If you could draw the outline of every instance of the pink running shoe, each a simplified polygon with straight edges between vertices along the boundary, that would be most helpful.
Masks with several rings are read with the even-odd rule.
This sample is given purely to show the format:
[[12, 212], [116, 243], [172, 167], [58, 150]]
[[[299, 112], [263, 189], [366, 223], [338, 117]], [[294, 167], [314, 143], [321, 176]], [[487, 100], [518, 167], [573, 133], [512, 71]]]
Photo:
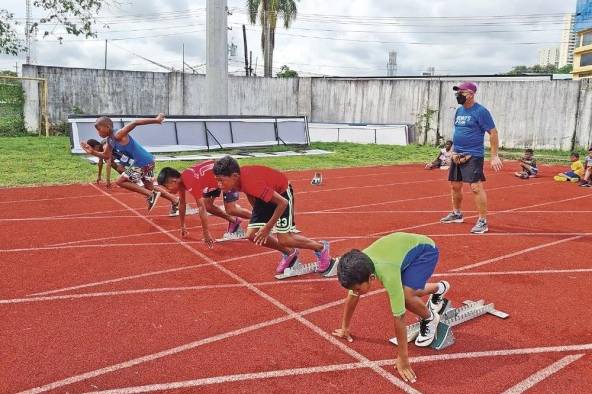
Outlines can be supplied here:
[[235, 221], [233, 222], [229, 222], [228, 228], [227, 229], [227, 233], [231, 233], [230, 234], [234, 233], [240, 229], [240, 225], [242, 221], [239, 217], [236, 217]]
[[322, 273], [328, 270], [331, 266], [330, 246], [327, 241], [322, 241], [323, 245], [323, 249], [319, 252], [315, 252], [317, 259], [318, 267], [316, 271]]
[[283, 273], [285, 269], [290, 267], [294, 265], [294, 264], [297, 260], [299, 252], [299, 250], [295, 248], [293, 252], [292, 253], [287, 255], [283, 253], [283, 256], [281, 260], [276, 269], [276, 272], [279, 274]]

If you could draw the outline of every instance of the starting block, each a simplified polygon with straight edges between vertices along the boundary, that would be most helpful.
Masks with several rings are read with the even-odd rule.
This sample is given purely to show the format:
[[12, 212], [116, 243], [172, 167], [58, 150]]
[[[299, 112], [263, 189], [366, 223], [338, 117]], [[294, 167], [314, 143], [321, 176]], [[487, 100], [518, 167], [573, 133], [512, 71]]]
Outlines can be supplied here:
[[242, 228], [233, 233], [224, 233], [223, 237], [215, 240], [217, 241], [215, 242], [221, 242], [236, 241], [246, 239], [246, 234]]
[[[195, 215], [199, 213], [199, 210], [200, 209], [191, 207], [189, 203], [188, 205], [187, 203], [185, 213], [186, 211], [186, 216], [193, 215]], [[173, 214], [169, 214], [170, 217], [174, 217], [179, 216], [179, 212], [178, 210]]]
[[[296, 261], [293, 266], [285, 269], [283, 273], [275, 276], [276, 279], [280, 280], [292, 277], [305, 275], [317, 272], [318, 266], [316, 262], [307, 264], [299, 261]], [[340, 259], [337, 258], [332, 259], [330, 268], [325, 272], [321, 274], [324, 277], [332, 277], [337, 275], [337, 266]]]
[[[451, 328], [485, 314], [490, 314], [499, 318], [504, 319], [508, 318], [509, 314], [495, 309], [493, 302], [486, 305], [484, 300], [474, 301], [467, 300], [463, 302], [463, 306], [453, 308], [449, 300], [445, 299], [445, 306], [440, 314], [441, 315], [440, 322], [437, 328], [436, 337], [430, 346], [432, 349], [441, 350], [455, 343], [455, 337]], [[407, 341], [410, 342], [415, 340], [419, 334], [420, 323], [418, 322], [407, 327]], [[398, 344], [396, 337], [389, 340], [394, 346]]]
[[322, 184], [322, 174], [319, 172], [315, 172], [315, 174], [311, 181], [312, 186], [313, 185], [317, 185], [317, 186]]

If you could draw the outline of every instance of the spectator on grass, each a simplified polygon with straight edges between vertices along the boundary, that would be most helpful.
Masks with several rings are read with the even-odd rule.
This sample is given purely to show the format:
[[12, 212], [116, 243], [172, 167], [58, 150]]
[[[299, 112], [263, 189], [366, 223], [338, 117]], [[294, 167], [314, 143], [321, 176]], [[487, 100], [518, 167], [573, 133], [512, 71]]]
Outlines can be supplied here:
[[451, 188], [453, 211], [441, 219], [441, 223], [462, 223], [464, 219], [461, 208], [463, 198], [462, 191], [463, 183], [469, 183], [479, 213], [479, 217], [475, 226], [471, 229], [471, 233], [481, 234], [488, 231], [487, 214], [487, 199], [483, 184], [485, 178], [483, 169], [484, 165], [484, 136], [486, 132], [490, 135], [491, 155], [491, 167], [497, 172], [502, 169], [502, 162], [498, 155], [498, 147], [499, 143], [498, 134], [494, 121], [490, 113], [486, 108], [475, 101], [477, 86], [470, 82], [465, 82], [452, 88], [456, 93], [456, 100], [461, 106], [456, 111], [455, 116], [453, 140], [453, 152], [449, 175]]
[[592, 179], [592, 145], [588, 150], [588, 156], [586, 156], [585, 161], [585, 170], [584, 177], [580, 185], [582, 187], [592, 187], [592, 183], [591, 185]]
[[570, 155], [570, 159], [571, 165], [569, 170], [563, 173], [557, 174], [554, 178], [555, 181], [564, 182], [578, 182], [584, 175], [584, 167], [577, 152], [572, 152]]
[[515, 173], [514, 175], [518, 177], [523, 179], [527, 179], [532, 177], [536, 177], [538, 172], [538, 168], [534, 157], [534, 153], [533, 149], [525, 149], [523, 157], [519, 160], [521, 167], [521, 171]]
[[431, 162], [426, 164], [425, 169], [429, 170], [439, 168], [443, 170], [449, 169], [451, 161], [452, 153], [452, 146], [453, 144], [451, 140], [448, 140], [440, 151], [438, 156], [435, 160]]

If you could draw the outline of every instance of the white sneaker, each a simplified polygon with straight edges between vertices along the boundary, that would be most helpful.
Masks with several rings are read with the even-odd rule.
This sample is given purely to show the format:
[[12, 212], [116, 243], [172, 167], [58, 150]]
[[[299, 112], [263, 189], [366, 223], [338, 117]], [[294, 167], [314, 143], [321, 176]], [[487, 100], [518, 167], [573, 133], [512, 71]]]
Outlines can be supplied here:
[[448, 292], [450, 288], [450, 284], [446, 281], [439, 281], [444, 287], [444, 291], [441, 293], [435, 293], [431, 295], [428, 301], [428, 307], [433, 313], [437, 314], [441, 313], [442, 309], [445, 304], [444, 299], [444, 295]]
[[420, 322], [420, 332], [418, 336], [415, 341], [415, 345], [421, 347], [429, 347], [436, 338], [437, 328], [440, 321], [440, 315], [432, 312], [432, 316], [431, 320], [427, 320], [423, 319]]

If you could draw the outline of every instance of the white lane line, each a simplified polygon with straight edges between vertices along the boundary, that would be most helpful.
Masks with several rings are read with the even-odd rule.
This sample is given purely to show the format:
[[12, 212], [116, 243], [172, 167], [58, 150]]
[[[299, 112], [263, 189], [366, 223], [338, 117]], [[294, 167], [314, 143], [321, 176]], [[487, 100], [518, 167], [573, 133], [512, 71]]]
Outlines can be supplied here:
[[[182, 292], [230, 288], [240, 288], [245, 286], [241, 284], [218, 284], [214, 285], [187, 286], [177, 287], [149, 288], [133, 289], [114, 291], [87, 293], [79, 293], [56, 296], [29, 296], [26, 298], [17, 298], [0, 300], [0, 304], [15, 304], [63, 300], [69, 300], [85, 298], [102, 297], [106, 297], [164, 292]], [[446, 272], [433, 274], [432, 277], [442, 277], [447, 278], [451, 277], [474, 276], [498, 276], [560, 274], [592, 273], [592, 268], [583, 268], [581, 269], [559, 269], [541, 270], [507, 271], [471, 272], [454, 273]], [[321, 282], [333, 282], [338, 279], [334, 278], [320, 278], [298, 279], [279, 281], [256, 282], [251, 284], [254, 286], [277, 286], [299, 284], [307, 284]], [[207, 263], [199, 266], [184, 267], [184, 269], [191, 269], [210, 266], [212, 265]], [[135, 276], [138, 277], [150, 276], [147, 274]], [[118, 280], [112, 280], [112, 284]], [[128, 280], [126, 278], [118, 281]]]
[[[448, 193], [419, 197], [415, 197], [403, 199], [386, 201], [382, 202], [372, 203], [350, 206], [327, 209], [315, 211], [310, 211], [307, 213], [324, 213], [329, 212], [347, 210], [345, 209], [361, 208], [384, 205], [392, 203], [406, 202], [423, 200], [436, 198], [449, 197], [451, 192], [446, 192]], [[522, 184], [520, 185], [514, 185], [504, 186], [493, 188], [487, 189], [487, 192], [498, 190], [510, 189], [524, 187], [528, 184]], [[546, 184], [546, 182], [529, 183], [528, 186]], [[469, 195], [471, 192], [466, 190], [463, 194]]]
[[[395, 229], [384, 232], [382, 232], [371, 234], [363, 238], [371, 238], [387, 234], [398, 231], [403, 231], [423, 227], [439, 224], [439, 221], [419, 225], [411, 226], [404, 228]], [[539, 204], [535, 204], [535, 206], [539, 206], [561, 202], [569, 201], [580, 198], [586, 197], [588, 196], [581, 196], [557, 201], [553, 201], [545, 203]], [[87, 285], [82, 285], [80, 286], [76, 286], [72, 288], [68, 288], [63, 290], [63, 291], [84, 287]], [[513, 210], [522, 209], [532, 207], [530, 206], [526, 206], [510, 209]], [[340, 242], [340, 240], [348, 240], [343, 238], [337, 240], [331, 241], [333, 243]], [[38, 293], [32, 295], [45, 295], [50, 293], [46, 292], [44, 293]], [[224, 261], [230, 261], [240, 259], [240, 257], [235, 258]], [[253, 257], [251, 256], [243, 256], [243, 258]], [[56, 290], [53, 292], [61, 292], [62, 290]], [[472, 234], [471, 234], [471, 236], [477, 236]], [[94, 284], [87, 286], [94, 286]]]
[[[74, 290], [119, 282], [135, 279], [166, 274], [179, 271], [195, 269], [197, 268], [211, 266], [213, 263], [204, 263], [181, 267], [177, 267], [165, 270], [153, 271], [145, 273], [115, 278], [68, 287], [42, 292], [32, 294], [28, 296], [40, 296], [54, 294]], [[223, 263], [246, 259], [253, 257], [260, 257], [266, 255], [277, 253], [276, 251], [268, 251], [266, 252], [234, 257], [219, 261], [219, 263]]]
[[[293, 320], [294, 316], [285, 315], [278, 318], [269, 320], [245, 327], [198, 340], [182, 345], [155, 353], [147, 355], [89, 372], [74, 376], [22, 392], [29, 394], [38, 393], [62, 387], [82, 381], [130, 367], [187, 351], [205, 345], [240, 335], [263, 328], [279, 324], [283, 322]], [[299, 312], [299, 315], [304, 316], [325, 310], [343, 304], [343, 299], [334, 302], [315, 307]], [[367, 294], [363, 297], [370, 295], [383, 292], [382, 289]]]
[[450, 270], [450, 272], [458, 272], [467, 270], [489, 264], [513, 257], [534, 251], [545, 248], [558, 245], [566, 242], [573, 241], [580, 239], [584, 237], [583, 235], [580, 235], [567, 238], [546, 243], [532, 247], [521, 250], [494, 258], [485, 260], [480, 262], [463, 266]]
[[[55, 221], [62, 220], [95, 219], [126, 218], [138, 218], [134, 215], [102, 216], [94, 216], [100, 214], [126, 211], [128, 210], [111, 210], [109, 211], [102, 211], [50, 216], [18, 218], [0, 218], [0, 222], [36, 221]], [[301, 199], [310, 194], [328, 192], [351, 190], [351, 189], [376, 188], [415, 184], [428, 183], [432, 183], [438, 180], [424, 180], [420, 181], [400, 182], [365, 186], [353, 186], [329, 189], [314, 190], [298, 193], [297, 196]], [[167, 213], [160, 215], [150, 215], [150, 217], [168, 217]], [[137, 210], [141, 208], [133, 208]]]
[[[116, 198], [111, 196], [114, 201], [127, 208], [137, 215], [172, 239], [177, 241], [183, 247], [197, 256], [210, 263], [224, 273], [238, 282], [245, 285], [245, 287], [281, 310], [289, 316], [293, 316], [296, 320], [347, 354], [361, 362], [371, 362], [367, 358], [308, 320], [303, 317], [276, 299], [251, 284], [243, 278], [219, 264], [207, 256], [186, 243], [181, 239], [167, 232], [160, 226], [131, 208], [121, 201]], [[407, 393], [418, 393], [418, 391], [381, 367], [371, 366], [370, 368], [376, 373], [402, 390]], [[95, 186], [91, 185], [101, 192], [107, 194], [102, 190]]]
[[[222, 383], [275, 378], [279, 377], [342, 371], [367, 368], [367, 364], [360, 363], [346, 363], [315, 367], [287, 369], [261, 372], [217, 376], [208, 378], [139, 386], [118, 388], [116, 389], [91, 392], [95, 394], [106, 394], [123, 393], [127, 394], [203, 386]], [[482, 352], [453, 353], [430, 356], [410, 357], [410, 363], [416, 363], [490, 357], [499, 357], [511, 355], [518, 355], [592, 350], [592, 343], [582, 345], [572, 345], [551, 347], [512, 349], [506, 349]], [[395, 359], [388, 359], [371, 362], [381, 366], [389, 366], [394, 364]], [[568, 356], [563, 359], [571, 360], [576, 357], [575, 361], [584, 354], [573, 356]]]
[[547, 378], [556, 373], [570, 364], [582, 358], [585, 354], [578, 354], [564, 357], [556, 362], [528, 377], [528, 378], [507, 390], [502, 394], [520, 394], [526, 391], [542, 381]]

